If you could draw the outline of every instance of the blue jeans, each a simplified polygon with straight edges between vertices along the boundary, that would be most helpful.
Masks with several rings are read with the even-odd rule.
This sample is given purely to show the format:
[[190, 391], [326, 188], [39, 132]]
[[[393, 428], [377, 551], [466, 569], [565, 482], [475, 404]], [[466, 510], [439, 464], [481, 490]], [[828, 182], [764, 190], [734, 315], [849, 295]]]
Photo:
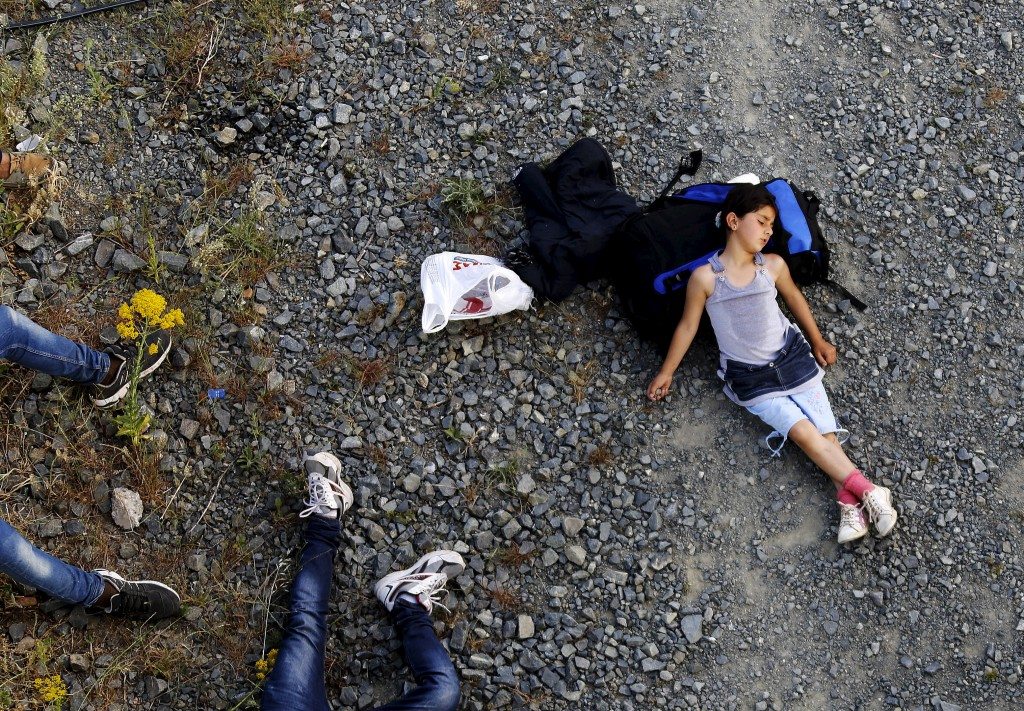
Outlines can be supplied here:
[[38, 589], [53, 597], [75, 604], [92, 605], [102, 594], [106, 585], [99, 575], [79, 569], [36, 548], [4, 520], [0, 518], [0, 571], [19, 583]]
[[[261, 707], [262, 711], [330, 711], [326, 694], [324, 668], [327, 627], [326, 618], [333, 574], [333, 561], [342, 537], [338, 520], [315, 515], [310, 517], [305, 532], [305, 545], [300, 557], [300, 569], [292, 585], [290, 616], [275, 665], [265, 685]], [[402, 698], [380, 707], [377, 711], [454, 711], [458, 705], [460, 693], [458, 677], [448, 654], [437, 638], [429, 615], [420, 605], [399, 600], [391, 614], [392, 621], [402, 641], [406, 660], [418, 685]]]
[[27, 317], [7, 306], [0, 306], [0, 359], [8, 359], [20, 365], [57, 377], [62, 377], [85, 383], [98, 383], [104, 379], [110, 367], [110, 358], [107, 354], [53, 333], [35, 323]]

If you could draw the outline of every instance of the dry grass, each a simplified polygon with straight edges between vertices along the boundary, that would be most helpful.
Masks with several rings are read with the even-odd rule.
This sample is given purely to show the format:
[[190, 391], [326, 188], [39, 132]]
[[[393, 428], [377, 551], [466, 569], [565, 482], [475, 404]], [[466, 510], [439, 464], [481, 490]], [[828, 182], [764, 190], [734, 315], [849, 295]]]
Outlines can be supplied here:
[[240, 159], [232, 162], [226, 170], [217, 174], [203, 171], [201, 178], [203, 183], [203, 192], [198, 202], [200, 208], [212, 209], [228, 198], [237, 195], [239, 187], [250, 184], [255, 171], [254, 165], [250, 161]]
[[100, 346], [99, 334], [103, 329], [113, 325], [116, 320], [116, 304], [122, 300], [116, 290], [108, 293], [107, 298], [98, 307], [95, 313], [89, 314], [83, 303], [88, 295], [85, 291], [71, 298], [55, 297], [42, 303], [32, 314], [32, 320], [49, 330], [72, 339], [81, 341], [92, 346]]
[[211, 227], [210, 234], [193, 259], [193, 263], [205, 273], [223, 281], [232, 281], [245, 285], [251, 285], [271, 272], [288, 266], [292, 257], [278, 240], [265, 214], [251, 208], [244, 208], [237, 217], [216, 227]]
[[615, 456], [610, 447], [604, 444], [599, 445], [588, 454], [586, 460], [589, 465], [597, 467], [604, 467], [609, 465], [614, 462]]
[[12, 21], [17, 21], [32, 15], [37, 4], [31, 0], [0, 0], [0, 13], [7, 14]]
[[993, 87], [987, 91], [983, 103], [986, 108], [993, 108], [1001, 104], [1006, 100], [1008, 93], [1006, 90], [1000, 87]]
[[350, 373], [354, 379], [360, 391], [373, 388], [385, 380], [391, 369], [391, 364], [383, 358], [371, 359], [362, 359], [353, 357], [348, 359], [348, 365]]
[[387, 131], [383, 131], [371, 141], [370, 145], [373, 150], [379, 154], [384, 155], [390, 151], [390, 133]]
[[510, 611], [520, 609], [523, 603], [522, 597], [518, 590], [496, 587], [496, 588], [487, 590], [487, 594], [500, 608]]
[[276, 47], [271, 50], [269, 57], [269, 61], [271, 65], [277, 68], [286, 68], [292, 70], [300, 69], [304, 67], [311, 54], [310, 50], [300, 48], [296, 43], [287, 43]]
[[568, 373], [568, 380], [573, 390], [573, 396], [577, 404], [581, 404], [586, 397], [587, 389], [598, 371], [598, 364], [596, 359], [591, 359]]
[[508, 546], [498, 549], [493, 557], [494, 562], [510, 568], [516, 569], [525, 564], [527, 564], [536, 557], [537, 553], [536, 549], [524, 553], [520, 548], [518, 544], [513, 543]]
[[319, 354], [314, 360], [314, 364], [317, 369], [324, 370], [332, 368], [342, 359], [342, 355], [339, 351], [333, 350], [326, 350]]
[[386, 472], [389, 464], [390, 460], [387, 450], [382, 445], [369, 445], [363, 448], [365, 456], [382, 472]]

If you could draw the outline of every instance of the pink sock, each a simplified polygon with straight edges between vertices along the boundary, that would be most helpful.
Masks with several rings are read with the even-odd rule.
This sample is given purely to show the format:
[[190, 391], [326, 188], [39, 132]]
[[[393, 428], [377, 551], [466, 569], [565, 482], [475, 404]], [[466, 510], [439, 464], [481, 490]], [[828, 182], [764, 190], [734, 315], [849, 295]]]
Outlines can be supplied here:
[[856, 506], [861, 502], [849, 491], [844, 488], [837, 490], [836, 499], [839, 503]]
[[860, 470], [855, 469], [844, 482], [844, 490], [850, 493], [859, 501], [874, 488], [874, 485], [862, 474]]

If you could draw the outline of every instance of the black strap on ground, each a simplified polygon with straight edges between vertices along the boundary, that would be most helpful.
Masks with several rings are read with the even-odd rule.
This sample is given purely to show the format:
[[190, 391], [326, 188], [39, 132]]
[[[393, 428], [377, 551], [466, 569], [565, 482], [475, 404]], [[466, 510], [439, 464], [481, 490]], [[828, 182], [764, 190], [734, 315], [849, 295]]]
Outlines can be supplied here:
[[668, 195], [672, 188], [676, 185], [683, 175], [694, 176], [702, 163], [702, 150], [695, 150], [690, 152], [688, 156], [682, 158], [674, 176], [656, 199], [652, 201], [648, 207], [651, 207], [658, 204]]
[[827, 279], [822, 282], [849, 300], [852, 305], [860, 311], [864, 311], [868, 308], [866, 304], [850, 292], [846, 287], [831, 279]]
[[140, 3], [147, 0], [119, 0], [116, 2], [82, 9], [74, 12], [59, 16], [39, 18], [10, 24], [5, 27], [0, 27], [0, 32], [23, 30], [80, 18], [88, 15], [112, 10]]

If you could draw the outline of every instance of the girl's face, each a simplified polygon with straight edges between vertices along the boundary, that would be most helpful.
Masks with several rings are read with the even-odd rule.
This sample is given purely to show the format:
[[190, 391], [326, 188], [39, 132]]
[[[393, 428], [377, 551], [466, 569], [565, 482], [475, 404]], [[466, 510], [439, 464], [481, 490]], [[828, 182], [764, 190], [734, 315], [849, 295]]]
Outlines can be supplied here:
[[747, 251], [754, 253], [764, 248], [772, 234], [772, 225], [777, 213], [773, 207], [767, 205], [759, 208], [740, 217], [733, 213], [729, 213], [726, 217], [726, 222], [730, 232], [729, 239], [740, 239], [740, 245]]

